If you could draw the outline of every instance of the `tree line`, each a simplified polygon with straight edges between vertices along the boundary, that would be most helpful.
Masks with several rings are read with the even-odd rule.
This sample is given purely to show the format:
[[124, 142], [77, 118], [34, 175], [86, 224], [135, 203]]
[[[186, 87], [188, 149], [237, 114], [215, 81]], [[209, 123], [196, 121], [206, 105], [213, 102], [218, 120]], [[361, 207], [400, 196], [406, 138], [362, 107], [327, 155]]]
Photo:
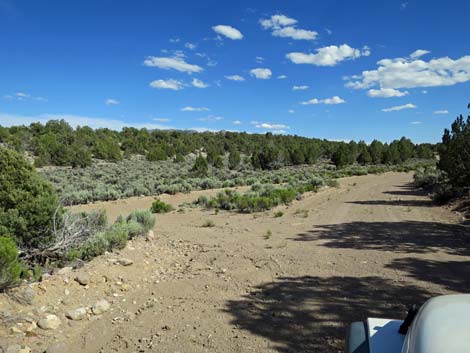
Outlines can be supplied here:
[[216, 167], [221, 165], [223, 156], [229, 154], [229, 165], [233, 170], [239, 165], [242, 157], [248, 158], [253, 167], [263, 169], [273, 169], [288, 165], [314, 164], [320, 158], [331, 159], [338, 167], [356, 163], [365, 164], [399, 164], [411, 158], [433, 158], [437, 145], [429, 144], [416, 144], [404, 137], [387, 144], [376, 140], [369, 144], [362, 141], [340, 142], [309, 138], [293, 135], [253, 134], [223, 131], [219, 132], [200, 132], [176, 130], [152, 130], [127, 127], [118, 132], [107, 128], [93, 129], [87, 126], [73, 128], [65, 120], [51, 120], [45, 124], [35, 123], [25, 126], [0, 127], [0, 143], [22, 153], [28, 152], [34, 156], [35, 166], [40, 167], [50, 165], [59, 166], [85, 167], [93, 164], [93, 158], [113, 162], [129, 158], [133, 155], [143, 155], [150, 161], [173, 159], [177, 162], [182, 161], [185, 155], [202, 151], [206, 153], [208, 163]]

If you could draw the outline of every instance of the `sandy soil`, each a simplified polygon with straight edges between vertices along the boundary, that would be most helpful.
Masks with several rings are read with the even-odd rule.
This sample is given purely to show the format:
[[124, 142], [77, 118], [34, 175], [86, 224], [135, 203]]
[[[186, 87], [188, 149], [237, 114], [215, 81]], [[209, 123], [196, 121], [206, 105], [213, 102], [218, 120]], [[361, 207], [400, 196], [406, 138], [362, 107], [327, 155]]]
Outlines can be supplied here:
[[[428, 198], [409, 187], [413, 174], [389, 173], [385, 174], [341, 179], [340, 187], [308, 195], [288, 207], [279, 207], [285, 214], [275, 219], [273, 211], [251, 215], [186, 208], [184, 213], [175, 212], [157, 216], [154, 241], [139, 239], [131, 242], [125, 250], [103, 256], [68, 274], [55, 276], [33, 287], [37, 294], [33, 306], [22, 306], [0, 296], [0, 307], [20, 317], [37, 317], [47, 312], [56, 313], [63, 323], [57, 330], [47, 331], [36, 329], [26, 335], [9, 333], [10, 326], [0, 332], [0, 340], [6, 346], [15, 342], [26, 344], [35, 352], [41, 352], [55, 342], [64, 342], [69, 352], [342, 352], [346, 323], [372, 316], [402, 318], [409, 303], [421, 303], [433, 295], [466, 291], [470, 284], [470, 249], [468, 245], [469, 229], [459, 224], [460, 216], [445, 208], [433, 206]], [[77, 207], [76, 209], [104, 207], [112, 219], [137, 207], [149, 207], [153, 198], [135, 198], [126, 200]], [[91, 305], [103, 297], [111, 303], [111, 310], [100, 316], [90, 315], [82, 321], [70, 321], [63, 316], [67, 310]], [[190, 194], [160, 197], [176, 206], [210, 192], [203, 191]], [[92, 280], [87, 286], [81, 286], [72, 278], [86, 272]], [[113, 264], [112, 258], [131, 258], [135, 264], [126, 267]], [[215, 223], [215, 228], [200, 227], [208, 218]]]

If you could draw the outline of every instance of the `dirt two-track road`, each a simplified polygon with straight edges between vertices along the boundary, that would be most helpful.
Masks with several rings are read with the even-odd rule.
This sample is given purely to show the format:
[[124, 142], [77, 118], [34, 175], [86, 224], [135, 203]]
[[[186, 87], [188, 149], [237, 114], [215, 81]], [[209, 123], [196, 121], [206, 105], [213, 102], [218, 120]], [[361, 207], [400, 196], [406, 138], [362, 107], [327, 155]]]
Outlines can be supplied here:
[[[341, 179], [340, 187], [308, 195], [289, 206], [259, 214], [217, 213], [196, 208], [157, 216], [154, 239], [138, 239], [131, 242], [124, 250], [103, 256], [70, 273], [55, 276], [33, 287], [37, 294], [33, 306], [20, 306], [2, 298], [0, 304], [23, 315], [39, 316], [48, 312], [56, 314], [63, 322], [58, 329], [46, 331], [36, 328], [32, 334], [0, 336], [5, 342], [26, 344], [35, 352], [41, 352], [56, 342], [63, 342], [67, 352], [127, 352], [342, 352], [345, 329], [348, 322], [372, 316], [402, 318], [409, 304], [422, 302], [436, 294], [470, 291], [470, 230], [460, 224], [460, 217], [446, 208], [433, 206], [428, 198], [411, 188], [412, 174], [387, 172], [386, 174]], [[136, 198], [127, 200], [83, 206], [78, 208], [104, 207], [112, 219], [137, 207], [149, 207], [153, 198]], [[111, 303], [111, 310], [99, 316], [90, 315], [81, 321], [70, 321], [63, 315], [67, 310], [89, 306], [103, 297]], [[190, 194], [160, 197], [175, 206], [210, 191], [203, 191]], [[83, 287], [72, 279], [78, 274], [88, 274], [91, 283]], [[124, 257], [134, 261], [130, 266], [115, 265], [112, 260]], [[205, 220], [213, 220], [215, 227], [201, 227]], [[274, 211], [284, 211], [283, 217], [274, 217]]]

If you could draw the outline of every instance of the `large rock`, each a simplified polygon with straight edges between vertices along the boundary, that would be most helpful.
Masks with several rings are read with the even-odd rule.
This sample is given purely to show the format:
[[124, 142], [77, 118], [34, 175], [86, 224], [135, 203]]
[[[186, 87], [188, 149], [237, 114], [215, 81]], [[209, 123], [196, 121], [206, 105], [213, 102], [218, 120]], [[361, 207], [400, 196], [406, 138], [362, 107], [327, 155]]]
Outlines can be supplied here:
[[58, 328], [61, 324], [61, 320], [55, 315], [51, 314], [47, 314], [43, 319], [39, 320], [37, 324], [41, 329], [48, 330], [54, 330]]
[[76, 280], [79, 284], [84, 286], [89, 284], [90, 280], [89, 276], [85, 274], [80, 274], [75, 277], [75, 282]]
[[66, 312], [65, 315], [68, 319], [76, 321], [81, 320], [87, 316], [87, 308], [78, 308]]
[[121, 258], [117, 260], [117, 263], [123, 266], [129, 266], [133, 264], [133, 260], [126, 258]]
[[92, 311], [94, 315], [98, 315], [102, 314], [110, 309], [111, 306], [109, 302], [104, 299], [102, 299], [94, 304], [92, 307]]
[[69, 273], [74, 269], [71, 267], [64, 267], [62, 268], [58, 270], [57, 269], [57, 274], [60, 275], [64, 275]]

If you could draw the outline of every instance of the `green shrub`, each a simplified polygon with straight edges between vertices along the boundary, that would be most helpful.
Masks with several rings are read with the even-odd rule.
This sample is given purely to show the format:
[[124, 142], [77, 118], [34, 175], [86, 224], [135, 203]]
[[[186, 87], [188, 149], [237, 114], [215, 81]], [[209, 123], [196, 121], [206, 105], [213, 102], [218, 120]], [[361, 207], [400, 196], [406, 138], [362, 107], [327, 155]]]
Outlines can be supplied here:
[[281, 217], [285, 214], [281, 211], [278, 211], [274, 213], [274, 217], [277, 218]]
[[137, 209], [133, 211], [132, 211], [126, 219], [127, 222], [132, 221], [134, 221], [142, 225], [143, 228], [145, 232], [146, 232], [153, 228], [155, 224], [155, 217], [150, 211], [150, 210], [141, 209]]
[[9, 235], [14, 238], [19, 245], [28, 248], [37, 248], [48, 244], [52, 239], [53, 220], [55, 212], [60, 224], [61, 210], [58, 206], [58, 199], [50, 184], [42, 179], [21, 155], [11, 150], [0, 147], [0, 233]]
[[96, 257], [105, 253], [109, 248], [109, 243], [106, 237], [104, 232], [100, 232], [90, 239], [79, 249], [80, 253], [80, 258], [84, 260], [90, 260]]
[[0, 237], [0, 292], [1, 292], [15, 285], [19, 282], [20, 276], [22, 270], [22, 266], [18, 260], [18, 250], [14, 240], [8, 237]]
[[138, 236], [143, 236], [146, 232], [142, 224], [141, 224], [134, 220], [130, 220], [127, 222], [118, 222], [114, 224], [112, 228], [116, 229], [120, 229], [128, 234], [128, 239], [132, 239]]
[[108, 244], [107, 251], [111, 251], [116, 248], [118, 249], [122, 249], [126, 246], [129, 236], [127, 227], [123, 227], [118, 225], [112, 227], [106, 231], [105, 230], [104, 237]]
[[169, 212], [173, 209], [171, 205], [164, 202], [159, 199], [155, 199], [151, 206], [151, 212], [154, 213], [165, 213]]

